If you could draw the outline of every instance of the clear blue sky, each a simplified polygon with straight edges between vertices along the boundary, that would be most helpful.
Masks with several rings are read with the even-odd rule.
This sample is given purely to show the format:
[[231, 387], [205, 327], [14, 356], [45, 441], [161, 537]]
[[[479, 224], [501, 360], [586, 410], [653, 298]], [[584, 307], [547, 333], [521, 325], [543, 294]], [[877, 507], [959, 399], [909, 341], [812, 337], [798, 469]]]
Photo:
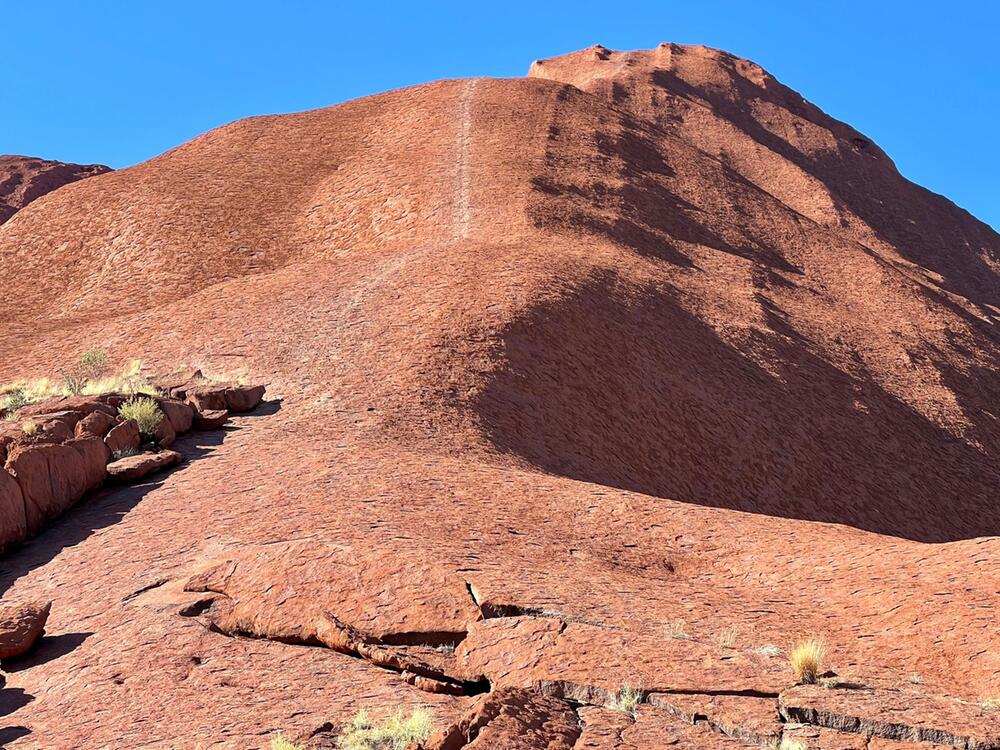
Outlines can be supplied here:
[[831, 114], [852, 124], [880, 144], [909, 178], [943, 194], [997, 228], [1000, 222], [1000, 4], [991, 0], [831, 2], [800, 0], [793, 2], [688, 0], [569, 2], [341, 3], [297, 0], [39, 0], [32, 2], [0, 0], [3, 70], [0, 74], [0, 152], [122, 167], [142, 161], [215, 126], [244, 116], [315, 108], [396, 87], [447, 77], [524, 75], [531, 61], [599, 43], [621, 49], [652, 47], [661, 41], [708, 44], [752, 59]]

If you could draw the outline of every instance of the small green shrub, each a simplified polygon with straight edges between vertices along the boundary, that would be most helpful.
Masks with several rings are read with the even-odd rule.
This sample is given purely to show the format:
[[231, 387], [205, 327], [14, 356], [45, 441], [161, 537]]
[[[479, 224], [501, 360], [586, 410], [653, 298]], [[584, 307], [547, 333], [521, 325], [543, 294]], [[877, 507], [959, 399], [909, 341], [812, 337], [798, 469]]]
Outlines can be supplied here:
[[643, 691], [640, 689], [627, 684], [622, 686], [618, 693], [614, 695], [607, 705], [609, 709], [633, 716], [634, 718], [636, 711], [636, 706], [643, 701]]
[[100, 348], [96, 348], [86, 352], [79, 358], [78, 369], [85, 379], [90, 380], [95, 380], [101, 378], [107, 373], [109, 366], [109, 359], [106, 351]]
[[18, 387], [14, 387], [5, 393], [0, 399], [0, 406], [7, 415], [11, 415], [16, 411], [32, 402], [26, 391], [22, 388]]
[[401, 709], [378, 723], [373, 723], [365, 711], [360, 711], [342, 731], [338, 743], [341, 750], [403, 750], [408, 744], [422, 741], [428, 738], [433, 730], [433, 717], [429, 710], [422, 708], [415, 708], [407, 718]]
[[286, 739], [279, 733], [271, 739], [270, 746], [270, 750], [304, 750], [301, 746], [292, 743]]
[[152, 437], [158, 427], [165, 416], [153, 398], [142, 396], [136, 396], [123, 402], [119, 408], [119, 413], [123, 419], [132, 419], [137, 423], [141, 434], [146, 437]]

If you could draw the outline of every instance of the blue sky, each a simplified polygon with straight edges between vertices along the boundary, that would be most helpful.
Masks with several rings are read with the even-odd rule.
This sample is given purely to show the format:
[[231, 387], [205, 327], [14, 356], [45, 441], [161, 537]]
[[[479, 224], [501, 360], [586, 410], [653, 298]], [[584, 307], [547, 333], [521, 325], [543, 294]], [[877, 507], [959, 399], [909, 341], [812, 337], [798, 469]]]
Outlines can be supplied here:
[[389, 89], [446, 77], [523, 75], [531, 61], [599, 43], [621, 49], [652, 47], [661, 41], [708, 44], [752, 59], [831, 114], [852, 124], [880, 144], [909, 178], [943, 194], [997, 228], [1000, 223], [1000, 2], [945, 2], [767, 2], [763, 0], [736, 2], [587, 2], [343, 3], [296, 0], [117, 0], [51, 0], [32, 2], [0, 1], [4, 69], [0, 76], [0, 152], [122, 167], [142, 161], [215, 126], [244, 116], [314, 108]]

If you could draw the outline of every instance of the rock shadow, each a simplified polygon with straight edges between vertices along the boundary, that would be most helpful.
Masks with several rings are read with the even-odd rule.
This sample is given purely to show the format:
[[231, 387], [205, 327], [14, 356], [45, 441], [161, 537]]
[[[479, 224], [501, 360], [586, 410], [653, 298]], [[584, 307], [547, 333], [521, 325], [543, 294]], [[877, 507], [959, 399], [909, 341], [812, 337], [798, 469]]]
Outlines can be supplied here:
[[819, 357], [774, 303], [761, 297], [772, 329], [734, 347], [679, 304], [669, 292], [624, 288], [610, 272], [562, 300], [538, 305], [505, 331], [502, 350], [505, 363], [474, 406], [492, 442], [501, 450], [519, 455], [548, 473], [691, 503], [790, 518], [837, 523], [925, 542], [945, 542], [1000, 533], [1000, 508], [994, 498], [1000, 475], [995, 457], [944, 430], [884, 390], [871, 376], [846, 373]]
[[[1000, 234], [944, 197], [906, 180], [883, 152], [848, 126], [833, 120], [793, 91], [781, 85], [760, 86], [731, 69], [727, 69], [735, 97], [723, 86], [694, 86], [670, 70], [662, 69], [652, 72], [652, 85], [663, 90], [668, 103], [672, 96], [707, 104], [715, 115], [727, 121], [761, 145], [783, 157], [825, 185], [838, 202], [872, 228], [878, 237], [895, 248], [907, 259], [940, 275], [943, 288], [969, 299], [985, 312], [1000, 303], [1000, 280], [982, 255], [992, 256], [994, 264], [1000, 262]], [[747, 111], [746, 102], [764, 102], [832, 130], [837, 137], [837, 148], [808, 154], [764, 126]], [[664, 112], [664, 125], [669, 126], [673, 114]]]
[[69, 654], [85, 641], [94, 632], [81, 632], [77, 633], [67, 633], [55, 636], [45, 635], [38, 641], [27, 654], [13, 659], [6, 660], [2, 663], [2, 667], [5, 672], [14, 673], [50, 662]]

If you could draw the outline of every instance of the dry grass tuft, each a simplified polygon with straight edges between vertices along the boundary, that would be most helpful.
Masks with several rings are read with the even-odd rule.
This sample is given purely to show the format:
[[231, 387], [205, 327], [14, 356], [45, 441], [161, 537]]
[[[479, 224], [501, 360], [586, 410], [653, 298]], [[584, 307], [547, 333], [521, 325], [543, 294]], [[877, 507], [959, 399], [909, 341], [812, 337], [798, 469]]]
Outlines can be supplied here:
[[817, 638], [811, 638], [795, 645], [789, 658], [792, 666], [792, 670], [795, 674], [795, 679], [804, 684], [813, 684], [818, 680], [820, 674], [823, 670], [823, 662], [826, 658], [826, 646]]
[[375, 724], [364, 710], [360, 712], [342, 730], [337, 746], [343, 750], [402, 750], [411, 743], [423, 741], [429, 737], [434, 727], [432, 714], [426, 708], [416, 708], [406, 717], [401, 709]]
[[774, 743], [774, 746], [779, 750], [807, 750], [807, 746], [802, 742], [788, 737], [784, 737], [778, 742]]
[[816, 683], [823, 667], [823, 663], [826, 657], [826, 651], [824, 643], [820, 639], [812, 638], [796, 644], [790, 655], [790, 662], [797, 681], [803, 684], [812, 684]]
[[79, 368], [71, 372], [64, 372], [61, 380], [54, 380], [47, 377], [22, 380], [0, 386], [0, 410], [8, 417], [19, 408], [51, 398], [72, 395], [97, 395], [107, 393], [144, 394], [154, 396], [160, 394], [140, 373], [142, 360], [134, 360], [121, 372], [108, 375], [106, 362], [101, 364], [101, 350], [94, 350], [81, 357]]
[[739, 631], [737, 627], [731, 626], [720, 633], [718, 637], [718, 642], [721, 647], [726, 648], [733, 648], [737, 645], [739, 637]]
[[686, 625], [684, 619], [676, 619], [669, 622], [663, 627], [669, 637], [679, 639], [686, 639], [689, 637], [685, 629]]
[[304, 750], [301, 746], [293, 744], [280, 733], [278, 733], [271, 739], [270, 746], [270, 750]]
[[611, 698], [606, 707], [612, 710], [635, 717], [637, 705], [641, 703], [643, 698], [643, 691], [639, 688], [626, 684]]

